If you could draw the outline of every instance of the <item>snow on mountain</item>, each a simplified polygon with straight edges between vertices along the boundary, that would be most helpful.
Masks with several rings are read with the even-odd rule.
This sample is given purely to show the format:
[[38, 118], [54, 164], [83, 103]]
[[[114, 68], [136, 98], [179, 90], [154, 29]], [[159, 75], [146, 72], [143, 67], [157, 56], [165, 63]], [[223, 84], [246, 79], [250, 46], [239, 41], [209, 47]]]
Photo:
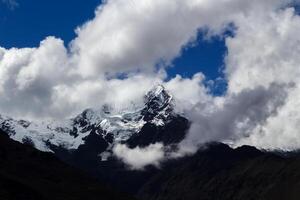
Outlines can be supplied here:
[[39, 123], [29, 122], [24, 120], [18, 121], [8, 117], [0, 116], [0, 128], [7, 132], [12, 139], [23, 143], [30, 143], [36, 148], [42, 151], [51, 152], [51, 150], [47, 144], [51, 144], [56, 146], [60, 146], [67, 149], [75, 149], [83, 143], [82, 139], [88, 135], [88, 132], [84, 133], [77, 137], [70, 134], [72, 130], [72, 125], [70, 120], [66, 120], [63, 122], [57, 123], [59, 122], [43, 122]]
[[101, 135], [110, 147], [114, 144], [128, 140], [132, 135], [140, 131], [143, 126], [147, 123], [153, 124], [156, 126], [163, 126], [173, 114], [173, 109], [174, 105], [172, 96], [165, 90], [163, 86], [158, 85], [145, 95], [145, 105], [139, 108], [135, 108], [131, 110], [116, 111], [107, 105], [98, 110], [88, 109], [83, 112], [74, 118], [60, 121], [31, 122], [24, 120], [15, 120], [11, 118], [0, 115], [0, 128], [7, 132], [12, 139], [24, 143], [29, 143], [39, 150], [44, 151], [52, 152], [51, 146], [60, 147], [69, 150], [78, 149], [79, 146], [85, 144], [85, 140], [93, 130], [97, 135]]

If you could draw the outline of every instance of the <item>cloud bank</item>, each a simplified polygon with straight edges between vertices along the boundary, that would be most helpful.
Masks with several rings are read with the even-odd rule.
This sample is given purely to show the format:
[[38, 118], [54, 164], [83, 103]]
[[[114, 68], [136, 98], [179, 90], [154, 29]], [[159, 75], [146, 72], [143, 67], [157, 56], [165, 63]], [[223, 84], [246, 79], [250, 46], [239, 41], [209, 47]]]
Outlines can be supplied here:
[[[300, 40], [300, 18], [293, 5], [300, 2], [289, 0], [172, 0], [108, 0], [96, 9], [94, 18], [76, 29], [76, 38], [66, 47], [60, 38], [49, 37], [40, 43], [40, 47], [26, 48], [0, 49], [0, 112], [14, 117], [35, 119], [48, 118], [63, 118], [71, 116], [88, 107], [99, 107], [104, 104], [125, 105], [133, 102], [137, 104], [141, 103], [143, 95], [155, 84], [163, 84], [174, 96], [179, 111], [186, 113], [193, 123], [187, 138], [180, 145], [182, 152], [192, 152], [201, 144], [212, 141], [224, 141], [234, 145], [248, 144], [263, 148], [292, 150], [300, 147], [300, 113], [297, 109], [300, 105], [300, 70], [299, 66]], [[227, 53], [224, 61], [225, 65], [224, 74], [229, 87], [223, 96], [214, 96], [205, 85], [205, 76], [200, 72], [189, 78], [183, 78], [179, 75], [169, 81], [166, 70], [175, 58], [180, 56], [183, 49], [187, 48], [195, 42], [199, 31], [204, 32], [207, 39], [213, 36], [222, 38], [226, 41]], [[144, 149], [131, 150], [119, 145], [115, 152], [127, 163], [132, 163], [133, 168], [139, 168], [148, 163], [154, 163], [161, 158], [162, 149], [151, 146]], [[139, 162], [131, 158], [149, 154], [146, 160]], [[233, 33], [231, 37], [225, 33], [229, 30]]]

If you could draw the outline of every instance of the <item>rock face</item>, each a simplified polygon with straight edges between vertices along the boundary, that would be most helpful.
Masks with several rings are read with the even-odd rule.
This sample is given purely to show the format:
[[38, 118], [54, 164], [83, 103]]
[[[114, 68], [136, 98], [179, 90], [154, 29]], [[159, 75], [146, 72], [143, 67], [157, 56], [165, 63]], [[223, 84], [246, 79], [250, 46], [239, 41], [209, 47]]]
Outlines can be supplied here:
[[72, 200], [80, 200], [84, 199], [88, 200], [105, 199], [115, 200], [120, 199], [128, 200], [133, 198], [121, 193], [115, 191], [99, 183], [94, 179], [89, 177], [82, 172], [67, 165], [56, 158], [53, 154], [49, 153], [41, 152], [28, 145], [25, 145], [10, 139], [0, 129], [0, 199], [3, 200], [61, 200], [65, 199]]

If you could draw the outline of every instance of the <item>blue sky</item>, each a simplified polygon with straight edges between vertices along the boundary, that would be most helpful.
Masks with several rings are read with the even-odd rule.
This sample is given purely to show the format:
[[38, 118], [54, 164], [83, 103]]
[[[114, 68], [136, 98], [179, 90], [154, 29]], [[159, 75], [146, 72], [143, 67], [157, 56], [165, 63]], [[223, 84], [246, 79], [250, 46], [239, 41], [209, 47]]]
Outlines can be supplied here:
[[31, 0], [20, 0], [16, 8], [11, 9], [5, 4], [0, 4], [0, 38], [1, 46], [8, 48], [11, 47], [27, 47], [36, 46], [46, 37], [50, 35], [62, 38], [67, 43], [75, 37], [74, 29], [94, 16], [94, 11], [100, 0], [91, 0], [87, 1], [81, 0], [72, 1], [72, 5], [68, 0], [45, 0], [41, 1]]
[[[72, 6], [68, 0], [45, 0], [41, 1], [31, 0], [18, 1], [18, 6], [11, 10], [6, 4], [0, 4], [0, 46], [7, 48], [16, 47], [31, 47], [38, 46], [43, 39], [48, 36], [55, 36], [63, 39], [66, 45], [75, 37], [74, 29], [88, 20], [94, 18], [94, 9], [102, 2], [99, 0], [80, 0], [72, 1]], [[177, 74], [180, 74], [184, 77], [190, 77], [197, 72], [202, 71], [208, 79], [215, 79], [222, 75], [218, 69], [223, 65], [223, 58], [226, 51], [224, 40], [216, 38], [208, 41], [203, 41], [200, 35], [198, 39], [198, 43], [193, 47], [184, 50], [182, 56], [174, 60], [174, 66], [168, 69], [169, 77], [173, 77]]]

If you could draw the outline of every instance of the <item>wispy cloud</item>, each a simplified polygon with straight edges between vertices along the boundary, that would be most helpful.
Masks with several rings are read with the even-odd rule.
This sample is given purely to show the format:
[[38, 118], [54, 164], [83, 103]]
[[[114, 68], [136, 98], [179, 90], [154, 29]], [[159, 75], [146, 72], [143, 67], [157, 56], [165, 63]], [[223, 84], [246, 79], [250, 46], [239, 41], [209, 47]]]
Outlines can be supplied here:
[[19, 6], [19, 3], [15, 0], [1, 0], [1, 2], [7, 6], [10, 10], [13, 10]]

